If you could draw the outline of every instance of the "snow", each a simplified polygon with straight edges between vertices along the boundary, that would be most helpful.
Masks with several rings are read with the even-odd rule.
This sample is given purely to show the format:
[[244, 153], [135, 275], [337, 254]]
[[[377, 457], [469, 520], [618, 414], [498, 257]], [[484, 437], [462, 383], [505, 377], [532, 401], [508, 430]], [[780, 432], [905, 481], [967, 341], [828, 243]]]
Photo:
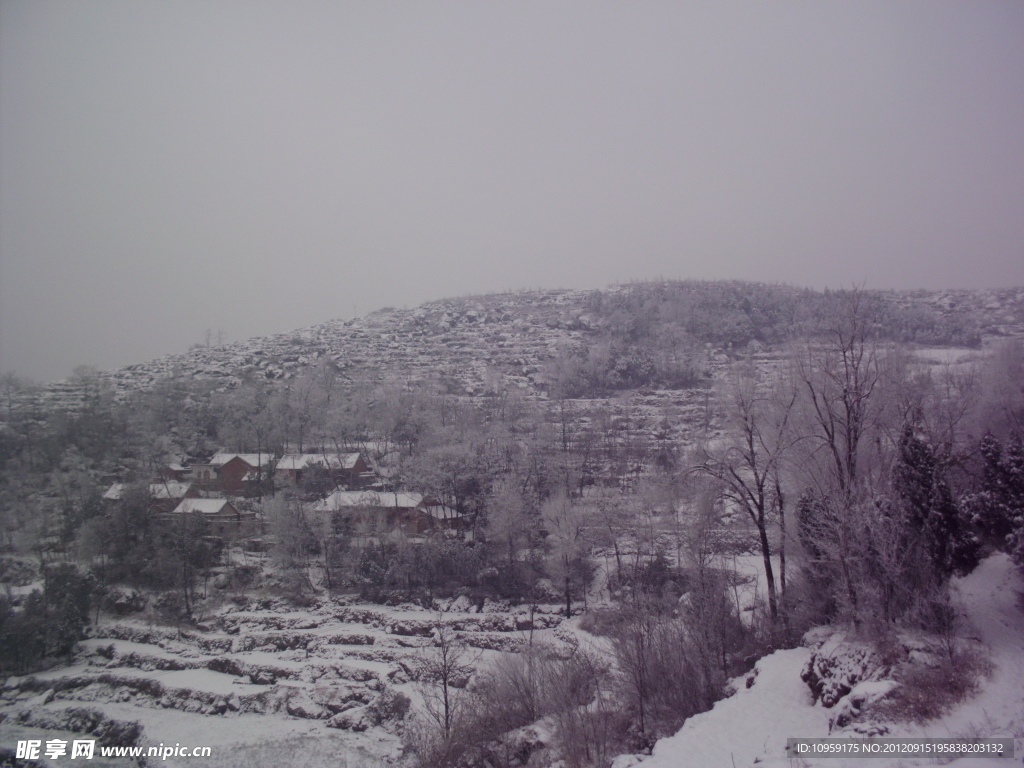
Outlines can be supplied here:
[[423, 502], [422, 494], [407, 492], [394, 492], [380, 493], [372, 491], [345, 491], [339, 490], [334, 492], [313, 508], [317, 511], [333, 511], [349, 507], [388, 508], [416, 508]]
[[[283, 611], [276, 603], [260, 610], [226, 611], [219, 620], [240, 634], [232, 635], [234, 651], [205, 651], [209, 643], [229, 636], [205, 631], [188, 633], [175, 640], [172, 632], [125, 624], [104, 626], [108, 636], [84, 641], [82, 663], [36, 675], [43, 680], [110, 674], [118, 678], [151, 678], [173, 689], [225, 696], [298, 689], [367, 687], [344, 673], [320, 676], [316, 668], [365, 671], [373, 687], [388, 685], [417, 699], [415, 684], [400, 682], [401, 663], [413, 664], [422, 652], [417, 647], [430, 637], [389, 635], [385, 629], [413, 623], [436, 626], [439, 621], [485, 640], [494, 631], [490, 621], [516, 617], [517, 611], [497, 615], [431, 611], [412, 606], [347, 605], [330, 601], [313, 610]], [[774, 653], [759, 661], [749, 689], [739, 677], [735, 694], [689, 720], [678, 733], [657, 743], [652, 756], [622, 756], [615, 767], [624, 768], [637, 760], [643, 768], [748, 768], [755, 764], [769, 768], [888, 768], [925, 764], [906, 760], [899, 764], [880, 760], [826, 760], [792, 763], [784, 757], [787, 737], [817, 738], [844, 735], [847, 731], [829, 728], [846, 700], [829, 709], [817, 704], [799, 675], [814, 649], [803, 647]], [[102, 709], [109, 716], [143, 723], [146, 743], [185, 741], [217, 747], [211, 766], [297, 764], [383, 765], [394, 761], [400, 753], [400, 740], [381, 726], [359, 733], [330, 729], [325, 722], [273, 709], [264, 714], [231, 711], [216, 715], [165, 708], [144, 695], [122, 701], [94, 697], [99, 685], [32, 707], [46, 709], [83, 705]], [[889, 724], [892, 737], [1024, 736], [1024, 620], [1017, 602], [1022, 580], [1008, 557], [1001, 555], [986, 560], [973, 574], [954, 585], [970, 624], [963, 635], [982, 639], [989, 646], [996, 673], [979, 694], [942, 719], [923, 726]], [[255, 686], [247, 679], [204, 668], [208, 660], [223, 655], [247, 669], [288, 671], [270, 685]], [[279, 635], [323, 637], [308, 655], [302, 648], [276, 652], [262, 640]], [[884, 693], [887, 681], [859, 680], [848, 698], [868, 700]], [[559, 630], [538, 631], [537, 637], [556, 639], [570, 630], [585, 644], [601, 644], [578, 629], [576, 619]], [[374, 645], [335, 645], [329, 640], [353, 633], [374, 638]], [[198, 669], [151, 670], [149, 660], [176, 659]], [[950, 763], [958, 768], [1002, 765], [976, 759]], [[115, 659], [110, 666], [96, 648], [115, 645]], [[11, 715], [27, 706], [27, 697], [6, 705]], [[759, 557], [744, 563], [756, 575]], [[483, 663], [496, 651], [483, 651], [478, 663]], [[0, 724], [0, 737], [8, 738], [7, 724]], [[519, 634], [510, 630], [501, 636], [514, 640]], [[829, 639], [822, 630], [818, 645]], [[281, 752], [281, 744], [294, 746]]]
[[925, 362], [937, 364], [955, 364], [963, 362], [968, 362], [970, 358], [978, 354], [977, 350], [964, 348], [924, 347], [915, 350], [915, 354]]
[[146, 677], [156, 679], [169, 688], [179, 688], [227, 696], [262, 692], [266, 687], [251, 684], [238, 677], [207, 669], [190, 669], [188, 670], [160, 671], [145, 673]]
[[800, 671], [810, 656], [809, 648], [797, 648], [776, 652], [760, 660], [756, 666], [757, 674], [752, 687], [746, 688], [742, 683], [734, 695], [717, 703], [712, 710], [690, 718], [676, 735], [659, 741], [654, 748], [652, 757], [642, 762], [643, 768], [682, 768], [750, 766], [758, 759], [761, 766], [775, 760], [779, 765], [790, 765], [784, 754], [787, 738], [823, 737], [828, 735], [829, 710], [814, 706], [810, 690], [800, 679]]
[[298, 454], [290, 453], [282, 456], [276, 466], [276, 470], [303, 470], [316, 465], [326, 465], [331, 468], [352, 469], [360, 457], [360, 453], [326, 453]]
[[[0, 723], [0, 744], [8, 743], [22, 711], [42, 713], [83, 706], [120, 720], [143, 724], [142, 745], [177, 743], [214, 746], [213, 758], [202, 763], [212, 767], [297, 765], [322, 766], [379, 766], [399, 763], [402, 755], [399, 722], [389, 719], [362, 732], [330, 728], [323, 710], [352, 705], [351, 713], [387, 689], [418, 699], [416, 684], [407, 681], [423, 656], [420, 646], [430, 643], [429, 631], [440, 622], [457, 628], [468, 644], [492, 643], [493, 638], [516, 640], [519, 613], [492, 601], [489, 614], [430, 611], [413, 605], [387, 606], [326, 600], [313, 609], [290, 610], [278, 600], [255, 600], [242, 611], [228, 603], [208, 616], [207, 626], [181, 633], [128, 618], [96, 626], [94, 637], [82, 642], [74, 665], [37, 673], [37, 683], [19, 691], [23, 679], [9, 678], [0, 698], [0, 710], [8, 719]], [[483, 664], [498, 652], [489, 649], [472, 655], [471, 665]], [[54, 695], [43, 691], [73, 677], [75, 682]], [[143, 679], [161, 683], [161, 690], [139, 684]], [[425, 635], [403, 636], [397, 630], [426, 631]], [[555, 617], [538, 611], [540, 625]], [[186, 765], [186, 760], [169, 758], [165, 764]], [[256, 675], [262, 684], [252, 684], [250, 675]], [[354, 644], [333, 642], [350, 638]]]
[[[796, 764], [785, 757], [786, 738], [820, 738], [844, 736], [841, 730], [829, 734], [829, 722], [836, 711], [813, 703], [809, 688], [800, 679], [800, 671], [812, 652], [805, 647], [773, 653], [759, 661], [753, 685], [747, 689], [741, 681], [734, 695], [717, 703], [711, 711], [691, 717], [677, 734], [656, 743], [652, 756], [637, 764], [645, 768], [750, 768], [790, 768]], [[1019, 573], [1005, 553], [989, 557], [975, 572], [954, 584], [971, 627], [989, 648], [996, 671], [977, 696], [960, 704], [951, 714], [922, 726], [890, 724], [892, 738], [973, 736], [988, 737], [1017, 736], [1020, 751], [1024, 734], [1024, 617], [1020, 605], [1023, 584]], [[800, 761], [800, 768], [904, 768], [935, 763], [914, 760], [858, 759], [834, 759]], [[965, 757], [945, 764], [960, 768], [994, 768], [1009, 761]], [[851, 693], [869, 698], [881, 693], [887, 682], [860, 683]], [[617, 768], [633, 765], [631, 757], [622, 757], [616, 764]]]
[[[184, 497], [193, 485], [189, 482], [167, 481], [149, 484], [149, 496], [155, 499], [175, 499]], [[122, 498], [126, 487], [125, 483], [113, 483], [102, 496], [104, 500], [117, 501]]]
[[247, 454], [218, 452], [210, 459], [209, 464], [214, 467], [219, 467], [225, 465], [236, 457], [240, 459], [251, 467], [256, 468], [269, 465], [273, 460], [273, 455], [268, 453], [251, 453]]
[[207, 515], [215, 515], [220, 513], [227, 507], [235, 508], [225, 499], [183, 499], [179, 505], [173, 510], [173, 514], [180, 514], [199, 513]]

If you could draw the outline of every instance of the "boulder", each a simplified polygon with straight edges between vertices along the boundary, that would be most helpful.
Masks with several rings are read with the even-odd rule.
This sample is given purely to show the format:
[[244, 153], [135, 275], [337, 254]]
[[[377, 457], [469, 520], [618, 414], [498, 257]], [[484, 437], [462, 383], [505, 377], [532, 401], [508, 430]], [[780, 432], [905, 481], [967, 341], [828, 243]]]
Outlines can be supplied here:
[[360, 732], [379, 724], [380, 720], [378, 713], [369, 706], [360, 706], [349, 709], [331, 717], [325, 724], [329, 727]]
[[305, 719], [323, 719], [328, 717], [329, 713], [327, 709], [315, 702], [311, 696], [304, 690], [299, 690], [287, 700], [286, 710], [289, 715]]

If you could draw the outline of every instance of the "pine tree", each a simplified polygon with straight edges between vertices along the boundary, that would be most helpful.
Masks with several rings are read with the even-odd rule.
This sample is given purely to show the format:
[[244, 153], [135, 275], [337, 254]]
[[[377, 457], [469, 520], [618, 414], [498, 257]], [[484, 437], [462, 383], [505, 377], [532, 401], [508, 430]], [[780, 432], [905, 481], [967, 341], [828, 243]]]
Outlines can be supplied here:
[[985, 434], [979, 444], [979, 452], [983, 461], [981, 488], [968, 500], [975, 524], [999, 547], [1009, 552], [1017, 563], [1024, 566], [1024, 443], [1020, 434], [1014, 431], [1010, 437], [1004, 450], [999, 441], [990, 433]]
[[953, 575], [965, 575], [977, 566], [980, 556], [980, 543], [972, 530], [967, 517], [956, 502], [932, 449], [914, 430], [910, 423], [904, 426], [899, 446], [899, 459], [895, 471], [895, 489], [908, 508], [908, 524], [912, 529], [921, 531], [924, 547], [936, 576], [941, 580]]

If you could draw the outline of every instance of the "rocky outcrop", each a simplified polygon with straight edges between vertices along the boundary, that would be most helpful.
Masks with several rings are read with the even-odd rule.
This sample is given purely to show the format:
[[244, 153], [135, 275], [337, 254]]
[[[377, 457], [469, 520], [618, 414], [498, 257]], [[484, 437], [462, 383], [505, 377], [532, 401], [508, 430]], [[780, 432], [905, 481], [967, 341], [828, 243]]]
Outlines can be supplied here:
[[72, 707], [65, 709], [27, 709], [20, 712], [17, 719], [21, 725], [37, 728], [66, 731], [93, 736], [101, 746], [134, 746], [138, 741], [144, 729], [138, 722], [119, 720], [107, 717], [103, 712], [92, 708]]
[[801, 673], [801, 679], [809, 686], [816, 701], [826, 708], [832, 707], [860, 682], [881, 680], [890, 672], [891, 666], [885, 663], [872, 644], [863, 641], [849, 640], [846, 633], [841, 631], [805, 636], [805, 642], [812, 647], [812, 654]]

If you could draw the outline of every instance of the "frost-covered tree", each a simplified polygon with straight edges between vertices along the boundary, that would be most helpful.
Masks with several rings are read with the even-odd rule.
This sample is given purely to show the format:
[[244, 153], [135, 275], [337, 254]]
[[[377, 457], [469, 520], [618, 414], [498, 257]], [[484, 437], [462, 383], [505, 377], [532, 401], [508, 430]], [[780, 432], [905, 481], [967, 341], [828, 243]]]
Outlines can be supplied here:
[[564, 597], [566, 605], [566, 616], [571, 617], [571, 604], [573, 597], [584, 597], [592, 579], [594, 570], [590, 555], [591, 546], [588, 536], [590, 509], [574, 503], [567, 494], [559, 493], [546, 501], [542, 508], [542, 524], [547, 533], [548, 556], [547, 571], [553, 583]]

